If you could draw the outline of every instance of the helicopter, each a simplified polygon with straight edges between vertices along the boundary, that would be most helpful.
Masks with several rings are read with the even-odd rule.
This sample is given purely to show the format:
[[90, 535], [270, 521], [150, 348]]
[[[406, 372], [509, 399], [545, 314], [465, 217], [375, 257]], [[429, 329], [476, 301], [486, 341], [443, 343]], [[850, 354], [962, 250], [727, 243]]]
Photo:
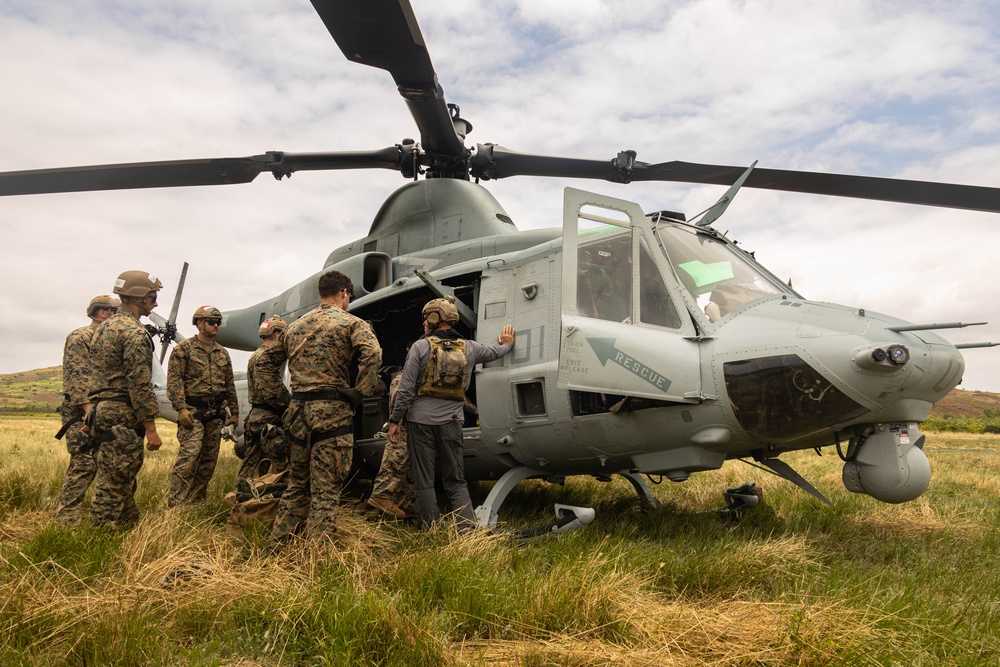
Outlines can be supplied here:
[[[926, 489], [930, 476], [919, 426], [932, 405], [961, 381], [965, 365], [960, 351], [937, 333], [966, 323], [913, 323], [867, 310], [808, 301], [713, 226], [743, 188], [758, 188], [1000, 212], [1000, 191], [993, 188], [679, 162], [645, 163], [630, 149], [600, 160], [524, 154], [490, 143], [465, 146], [471, 125], [444, 96], [409, 2], [316, 2], [312, 5], [347, 59], [388, 71], [416, 123], [420, 137], [374, 150], [331, 153], [268, 152], [248, 157], [35, 170], [0, 174], [0, 195], [246, 183], [266, 172], [280, 179], [305, 170], [390, 169], [413, 181], [393, 193], [376, 214], [368, 235], [332, 251], [318, 274], [335, 267], [354, 279], [356, 298], [350, 311], [372, 322], [390, 365], [398, 365], [415, 332], [399, 323], [419, 323], [419, 308], [432, 296], [454, 295], [462, 307], [461, 331], [487, 341], [509, 320], [519, 332], [511, 358], [478, 369], [472, 391], [479, 410], [466, 426], [466, 468], [469, 478], [498, 480], [476, 516], [491, 526], [510, 488], [530, 476], [558, 483], [571, 475], [624, 476], [644, 498], [653, 499], [643, 475], [662, 475], [675, 482], [733, 459], [755, 460], [822, 499], [822, 494], [779, 459], [782, 452], [844, 444], [846, 488], [889, 502], [911, 501]], [[479, 183], [517, 176], [552, 176], [626, 183], [673, 181], [727, 186], [719, 200], [695, 220], [671, 211], [646, 212], [626, 199], [567, 189], [561, 229], [519, 231], [498, 201]], [[234, 349], [254, 349], [258, 323], [273, 313], [292, 321], [318, 303], [315, 275], [246, 309], [228, 310], [217, 340]], [[382, 397], [365, 402], [356, 423], [357, 460], [374, 461], [385, 407]]]

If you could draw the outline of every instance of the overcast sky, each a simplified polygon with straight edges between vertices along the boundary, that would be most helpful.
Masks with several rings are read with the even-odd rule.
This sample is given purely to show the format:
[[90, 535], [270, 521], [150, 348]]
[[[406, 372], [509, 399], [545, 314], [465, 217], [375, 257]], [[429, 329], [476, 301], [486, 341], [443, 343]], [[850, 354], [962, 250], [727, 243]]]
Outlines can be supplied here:
[[[415, 12], [446, 96], [475, 127], [468, 143], [494, 142], [520, 151], [603, 159], [632, 148], [645, 163], [672, 160], [844, 173], [1000, 186], [1000, 8], [991, 0], [955, 2], [820, 0], [620, 0], [414, 0]], [[0, 1], [0, 171], [123, 162], [254, 155], [269, 150], [296, 152], [379, 149], [417, 133], [388, 73], [347, 62], [307, 0]], [[162, 278], [161, 313], [168, 313], [183, 260], [191, 263], [179, 320], [188, 336], [190, 312], [207, 303], [225, 310], [256, 304], [319, 270], [330, 250], [366, 234], [382, 201], [405, 181], [393, 171], [300, 173], [280, 184], [265, 174], [250, 185], [1, 198], [0, 374], [60, 364], [65, 333], [86, 323], [85, 306], [124, 270], [143, 268]], [[808, 298], [889, 313], [913, 322], [990, 321], [989, 326], [943, 332], [952, 342], [1000, 341], [1000, 281], [993, 261], [1000, 247], [1000, 215], [744, 190], [717, 225]], [[724, 188], [673, 184], [616, 185], [597, 181], [514, 178], [487, 185], [522, 230], [561, 225], [562, 189], [569, 185], [636, 201], [647, 211], [670, 209], [695, 214], [714, 203]], [[966, 351], [965, 389], [1000, 391], [1000, 348]], [[235, 353], [236, 368], [245, 365], [246, 353]]]

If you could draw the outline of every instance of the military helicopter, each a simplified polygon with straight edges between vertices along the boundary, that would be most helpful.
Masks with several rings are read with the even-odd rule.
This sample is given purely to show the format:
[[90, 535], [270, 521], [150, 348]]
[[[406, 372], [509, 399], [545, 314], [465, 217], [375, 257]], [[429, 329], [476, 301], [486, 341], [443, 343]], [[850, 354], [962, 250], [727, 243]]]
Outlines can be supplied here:
[[[645, 163], [630, 149], [603, 160], [526, 154], [489, 143], [465, 146], [471, 125], [445, 97], [408, 0], [313, 0], [318, 15], [348, 60], [388, 71], [416, 123], [420, 138], [369, 151], [309, 153], [271, 151], [255, 156], [35, 170], [0, 174], [0, 195], [247, 183], [266, 171], [279, 179], [307, 170], [393, 169], [412, 181], [392, 193], [375, 216], [369, 235], [333, 250], [318, 273], [252, 307], [227, 311], [217, 340], [235, 349], [255, 349], [257, 325], [273, 313], [292, 321], [317, 304], [316, 276], [332, 267], [353, 277], [356, 296], [350, 311], [372, 322], [389, 366], [402, 364], [405, 347], [415, 336], [421, 305], [434, 296], [454, 295], [459, 305], [465, 335], [490, 341], [508, 321], [519, 331], [514, 354], [477, 370], [471, 392], [479, 413], [469, 416], [465, 435], [467, 477], [497, 481], [476, 514], [483, 525], [495, 525], [503, 500], [522, 479], [541, 478], [557, 484], [572, 475], [624, 476], [644, 499], [654, 501], [644, 475], [660, 475], [677, 482], [733, 459], [752, 460], [825, 500], [824, 496], [780, 459], [782, 452], [831, 446], [843, 451], [845, 487], [887, 502], [908, 502], [924, 492], [931, 477], [919, 425], [934, 403], [960, 382], [965, 366], [960, 351], [935, 332], [968, 325], [961, 323], [912, 323], [865, 309], [808, 301], [713, 226], [743, 187], [1000, 212], [1000, 189], [842, 175], [675, 162]], [[683, 182], [728, 186], [718, 202], [693, 220], [672, 211], [647, 212], [623, 199], [568, 188], [560, 229], [519, 231], [501, 205], [479, 182], [516, 176], [557, 176], [613, 182]], [[355, 422], [357, 464], [376, 465], [386, 399], [368, 399]], [[572, 511], [560, 517], [583, 521], [584, 513]]]

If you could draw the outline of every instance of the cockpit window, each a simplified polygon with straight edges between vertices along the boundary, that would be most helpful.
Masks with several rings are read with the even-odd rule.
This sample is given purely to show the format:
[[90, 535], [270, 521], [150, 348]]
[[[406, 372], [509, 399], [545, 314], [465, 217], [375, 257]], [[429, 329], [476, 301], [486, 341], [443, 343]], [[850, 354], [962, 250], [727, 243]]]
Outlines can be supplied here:
[[577, 285], [578, 307], [581, 315], [609, 321], [632, 323], [633, 319], [633, 281], [639, 293], [639, 322], [675, 329], [681, 327], [681, 320], [667, 290], [662, 276], [645, 243], [640, 243], [639, 274], [637, 281], [633, 274], [633, 236], [627, 231], [611, 231], [591, 230], [586, 237], [581, 238], [578, 250], [578, 278]]
[[578, 253], [577, 303], [581, 315], [609, 321], [623, 322], [631, 318], [632, 290], [631, 268], [632, 264], [632, 237], [628, 231], [599, 234], [588, 240], [581, 238]]
[[717, 321], [742, 305], [766, 296], [787, 293], [783, 285], [761, 272], [743, 256], [741, 252], [708, 234], [681, 227], [665, 226], [656, 231], [679, 278], [705, 313], [710, 322]]
[[640, 322], [675, 329], [681, 327], [681, 321], [676, 309], [667, 292], [664, 281], [652, 257], [644, 244], [640, 244], [640, 273], [639, 278], [640, 302]]

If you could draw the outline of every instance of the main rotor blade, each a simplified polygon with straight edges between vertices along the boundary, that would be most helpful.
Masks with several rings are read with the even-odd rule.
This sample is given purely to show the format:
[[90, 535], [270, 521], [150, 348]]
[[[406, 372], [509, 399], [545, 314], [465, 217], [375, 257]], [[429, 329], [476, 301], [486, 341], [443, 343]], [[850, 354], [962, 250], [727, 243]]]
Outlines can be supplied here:
[[271, 171], [277, 178], [290, 175], [296, 171], [371, 168], [400, 169], [402, 152], [400, 147], [394, 146], [372, 151], [317, 153], [288, 153], [273, 151], [252, 157], [203, 159], [85, 166], [0, 173], [0, 196], [68, 192], [232, 184], [252, 182], [262, 171]]
[[[522, 175], [598, 179], [621, 183], [641, 181], [668, 181], [731, 186], [745, 171], [745, 167], [720, 166], [676, 161], [652, 164], [635, 161], [633, 151], [624, 151], [612, 160], [595, 160], [535, 155], [515, 152], [497, 145], [480, 145], [471, 170], [472, 176], [487, 179]], [[1000, 188], [874, 177], [755, 168], [744, 183], [744, 187], [845, 197], [1000, 213]]]
[[251, 182], [265, 167], [264, 163], [255, 161], [251, 158], [209, 159], [99, 165], [0, 173], [0, 196], [51, 193], [207, 185], [219, 185]]
[[[756, 168], [746, 181], [745, 187], [923, 205], [990, 212], [1000, 212], [1000, 188], [888, 178]], [[677, 181], [725, 185], [729, 185], [744, 172], [745, 168], [678, 162], [669, 162], [651, 165], [637, 163], [631, 181]]]
[[385, 70], [391, 74], [419, 129], [423, 148], [431, 153], [464, 156], [466, 152], [462, 139], [456, 133], [446, 102], [409, 0], [312, 0], [312, 4], [335, 41], [349, 60]]

